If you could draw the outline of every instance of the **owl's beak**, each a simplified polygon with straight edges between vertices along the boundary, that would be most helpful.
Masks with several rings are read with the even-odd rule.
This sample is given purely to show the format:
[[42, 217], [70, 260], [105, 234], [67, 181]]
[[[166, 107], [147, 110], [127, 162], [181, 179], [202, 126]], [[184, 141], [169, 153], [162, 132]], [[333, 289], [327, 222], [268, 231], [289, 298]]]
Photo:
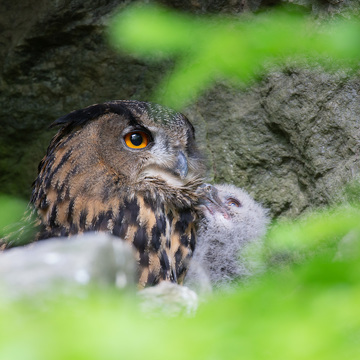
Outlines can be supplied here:
[[175, 173], [180, 176], [181, 179], [183, 179], [187, 176], [188, 172], [188, 162], [186, 157], [182, 151], [179, 151], [177, 158], [177, 161], [174, 170]]
[[212, 185], [207, 183], [205, 183], [197, 189], [197, 193], [200, 197], [200, 204], [207, 208], [209, 212], [213, 215], [217, 213], [221, 213], [225, 219], [229, 219], [230, 216], [224, 204], [219, 197], [217, 188]]

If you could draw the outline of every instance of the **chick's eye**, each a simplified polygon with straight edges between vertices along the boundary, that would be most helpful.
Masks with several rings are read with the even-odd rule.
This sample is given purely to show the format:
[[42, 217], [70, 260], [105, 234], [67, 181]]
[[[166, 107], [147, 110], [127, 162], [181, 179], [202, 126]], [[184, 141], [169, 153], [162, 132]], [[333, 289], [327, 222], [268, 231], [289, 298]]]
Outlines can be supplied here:
[[145, 148], [148, 144], [150, 140], [150, 138], [148, 134], [144, 132], [140, 131], [135, 131], [137, 132], [131, 132], [127, 133], [124, 137], [125, 144], [130, 148], [134, 149], [138, 149]]
[[230, 206], [240, 207], [241, 205], [239, 201], [233, 198], [229, 198], [228, 200], [227, 198], [227, 205]]

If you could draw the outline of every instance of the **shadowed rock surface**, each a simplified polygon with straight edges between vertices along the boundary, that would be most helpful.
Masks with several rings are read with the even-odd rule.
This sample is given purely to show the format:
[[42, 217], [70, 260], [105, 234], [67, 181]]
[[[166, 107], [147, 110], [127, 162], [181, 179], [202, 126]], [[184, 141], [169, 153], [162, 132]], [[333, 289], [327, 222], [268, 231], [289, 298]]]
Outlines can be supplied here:
[[[360, 112], [360, 77], [349, 77], [345, 70], [330, 75], [318, 68], [298, 68], [289, 66], [271, 73], [245, 91], [219, 83], [192, 106], [183, 111], [195, 125], [198, 138], [209, 158], [210, 181], [232, 183], [245, 189], [258, 201], [270, 208], [272, 215], [296, 216], [308, 208], [327, 204], [336, 199], [341, 187], [359, 174]], [[20, 3], [7, 0], [0, 3], [0, 123], [0, 191], [29, 199], [30, 186], [36, 175], [37, 167], [54, 132], [47, 127], [59, 116], [88, 105], [114, 99], [135, 99], [147, 101], [164, 74], [173, 66], [171, 61], [147, 63], [116, 52], [107, 45], [105, 34], [107, 21], [116, 8], [124, 8], [133, 1], [93, 0], [85, 2], [76, 0], [42, 1], [26, 0]], [[211, 13], [237, 13], [262, 9], [284, 2], [254, 0], [172, 1], [161, 1], [173, 7], [198, 14]], [[346, 16], [346, 11], [359, 12], [359, 4], [356, 0], [332, 1], [315, 1], [299, 0], [293, 2], [305, 6], [317, 16]]]
[[350, 77], [344, 72], [330, 74], [313, 69], [288, 69], [269, 74], [261, 83], [246, 91], [236, 91], [228, 87], [219, 85], [193, 107], [186, 115], [202, 124], [207, 142], [207, 153], [210, 160], [212, 175], [217, 182], [232, 183], [247, 190], [253, 197], [271, 209], [272, 215], [297, 216], [307, 208], [325, 205], [339, 198], [344, 185], [358, 176], [360, 169], [359, 153], [360, 147], [360, 84], [359, 77]]

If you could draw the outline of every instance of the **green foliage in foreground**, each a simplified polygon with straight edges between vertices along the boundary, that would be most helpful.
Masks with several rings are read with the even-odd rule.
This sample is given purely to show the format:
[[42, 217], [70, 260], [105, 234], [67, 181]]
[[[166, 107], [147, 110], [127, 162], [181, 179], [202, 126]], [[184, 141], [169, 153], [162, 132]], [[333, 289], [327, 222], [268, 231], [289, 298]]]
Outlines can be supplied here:
[[0, 195], [0, 238], [8, 234], [9, 230], [7, 227], [8, 225], [13, 224], [19, 221], [22, 217], [26, 209], [27, 205], [25, 201], [6, 195]]
[[355, 359], [360, 356], [360, 234], [359, 209], [352, 207], [338, 208], [306, 217], [293, 223], [279, 224], [270, 231], [265, 258], [273, 259], [278, 254], [303, 254], [307, 256], [287, 256], [287, 267], [274, 267], [259, 278], [245, 285], [240, 286], [232, 293], [219, 293], [200, 306], [196, 315], [192, 317], [181, 316], [169, 318], [160, 315], [147, 317], [140, 311], [135, 297], [108, 290], [96, 291], [82, 298], [64, 297], [46, 301], [40, 298], [10, 304], [0, 303], [0, 358], [16, 360], [58, 360], [166, 359], [210, 359], [290, 359], [323, 360]]
[[360, 294], [358, 262], [336, 263], [318, 261], [299, 268], [293, 272], [268, 278], [256, 286], [239, 291], [231, 295], [215, 299], [202, 306], [194, 318], [148, 318], [138, 312], [134, 304], [112, 294], [101, 294], [82, 300], [57, 301], [43, 309], [24, 304], [0, 308], [1, 323], [0, 328], [0, 359], [42, 360], [57, 359], [73, 360], [148, 359], [266, 359], [297, 359], [336, 360], [344, 358], [355, 359], [360, 355], [359, 341], [360, 331]]
[[172, 56], [177, 59], [175, 69], [161, 83], [154, 99], [174, 108], [180, 108], [188, 103], [218, 77], [246, 83], [262, 70], [265, 64], [268, 65], [290, 56], [306, 59], [311, 63], [314, 56], [318, 61], [327, 59], [332, 61], [325, 61], [324, 65], [331, 66], [336, 59], [343, 64], [357, 66], [360, 58], [360, 24], [359, 19], [339, 21], [317, 25], [308, 17], [301, 14], [282, 11], [275, 11], [252, 16], [240, 16], [236, 18], [222, 17], [197, 17], [178, 13], [155, 6], [130, 6], [115, 17], [109, 31], [111, 41], [121, 50], [146, 59], [154, 59]]
[[9, 243], [13, 246], [18, 246], [26, 244], [33, 241], [36, 231], [36, 219], [34, 215], [31, 211], [26, 202], [18, 198], [12, 196], [0, 194], [0, 250], [5, 243]]
[[[316, 213], [294, 222], [278, 224], [271, 229], [263, 257], [269, 269], [260, 277], [228, 294], [220, 293], [201, 305], [196, 316], [167, 318], [161, 315], [149, 317], [140, 312], [136, 299], [110, 290], [95, 291], [82, 298], [64, 297], [45, 300], [40, 298], [11, 303], [0, 302], [0, 359], [23, 360], [49, 360], [188, 359], [227, 359], [327, 360], [357, 359], [360, 355], [360, 208], [347, 206]], [[121, 42], [123, 48], [143, 56], [172, 54], [179, 57], [179, 63], [168, 83], [167, 105], [180, 107], [217, 76], [249, 80], [265, 60], [285, 55], [302, 54], [309, 56], [314, 50], [341, 59], [356, 59], [359, 55], [359, 25], [353, 22], [334, 24], [332, 30], [325, 29], [320, 33], [313, 31], [309, 22], [300, 16], [288, 17], [280, 13], [245, 22], [202, 20], [173, 14], [157, 8], [130, 9], [115, 20], [112, 32], [116, 42]], [[24, 209], [21, 204], [2, 198], [0, 202], [0, 226], [18, 220]], [[350, 193], [352, 201], [357, 202], [360, 194], [354, 186]]]

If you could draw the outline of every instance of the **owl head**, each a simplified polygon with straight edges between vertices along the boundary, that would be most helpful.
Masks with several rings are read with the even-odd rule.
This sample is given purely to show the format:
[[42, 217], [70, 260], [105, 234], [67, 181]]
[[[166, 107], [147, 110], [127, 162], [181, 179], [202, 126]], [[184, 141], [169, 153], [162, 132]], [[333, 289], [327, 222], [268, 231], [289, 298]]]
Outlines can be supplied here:
[[[80, 161], [86, 160], [93, 164], [104, 167], [110, 173], [121, 180], [122, 186], [146, 183], [146, 179], [154, 177], [162, 180], [172, 186], [179, 187], [199, 177], [203, 169], [200, 163], [200, 159], [195, 140], [194, 128], [185, 116], [181, 114], [156, 104], [134, 101], [114, 101], [103, 104], [99, 104], [75, 111], [56, 120], [52, 126], [63, 126], [48, 150], [54, 149], [58, 150], [71, 142], [76, 143], [75, 147], [79, 153], [73, 155], [82, 155], [86, 157]], [[69, 158], [73, 163], [74, 157], [70, 155]]]
[[[203, 218], [200, 231], [209, 231], [209, 233], [220, 232], [233, 242], [236, 239], [240, 238], [245, 242], [252, 239], [258, 238], [264, 235], [267, 225], [269, 221], [268, 216], [268, 211], [253, 199], [246, 191], [231, 184], [217, 184], [216, 186], [209, 184], [204, 184], [198, 188], [198, 192], [202, 195], [201, 201]], [[218, 240], [221, 241], [221, 235]]]

